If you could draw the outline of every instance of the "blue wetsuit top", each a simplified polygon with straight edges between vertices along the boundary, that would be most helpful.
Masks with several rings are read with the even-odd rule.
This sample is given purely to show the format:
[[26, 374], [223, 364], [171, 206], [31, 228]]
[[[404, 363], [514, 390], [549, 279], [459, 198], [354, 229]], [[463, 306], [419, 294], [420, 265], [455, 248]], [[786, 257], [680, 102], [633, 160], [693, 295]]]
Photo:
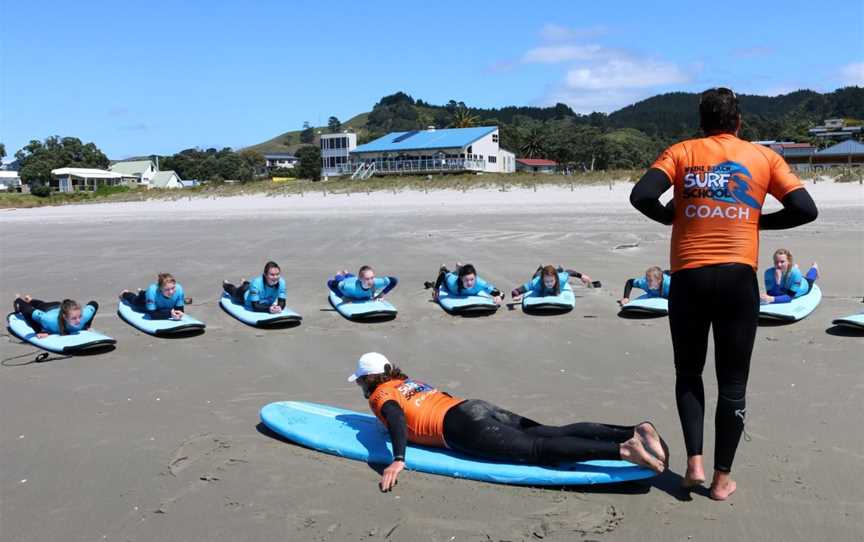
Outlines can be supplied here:
[[[525, 292], [531, 292], [537, 296], [554, 296], [560, 294], [560, 292], [557, 294], [551, 289], [545, 287], [543, 283], [541, 275], [538, 275], [530, 281], [522, 285], [521, 288]], [[559, 286], [559, 290], [564, 290], [569, 281], [570, 275], [566, 272], [558, 272]]]
[[478, 276], [476, 276], [475, 284], [471, 289], [460, 288], [461, 285], [459, 279], [458, 274], [453, 272], [447, 272], [443, 285], [445, 290], [452, 295], [476, 295], [481, 292], [491, 294], [497, 290], [495, 286], [487, 282]]
[[286, 287], [285, 280], [280, 276], [277, 286], [269, 286], [263, 276], [259, 275], [250, 282], [248, 289], [244, 292], [244, 297], [246, 308], [252, 308], [256, 304], [264, 304], [271, 306], [278, 303], [278, 301], [286, 299]]
[[661, 288], [657, 289], [649, 289], [647, 280], [644, 276], [633, 280], [633, 286], [641, 289], [646, 292], [648, 297], [660, 297], [666, 299], [669, 297], [669, 289], [671, 282], [671, 276], [665, 273], [664, 272], [662, 281]]
[[[60, 308], [55, 308], [47, 311], [35, 310], [31, 313], [31, 318], [39, 324], [45, 332], [55, 334], [60, 334], [59, 320], [60, 316]], [[80, 322], [77, 326], [72, 326], [66, 323], [66, 330], [67, 334], [73, 334], [78, 332], [85, 328], [92, 319], [96, 312], [95, 306], [89, 304], [84, 306], [81, 309], [82, 314]]]
[[145, 292], [145, 310], [147, 313], [168, 312], [173, 309], [183, 310], [185, 305], [184, 296], [184, 292], [181, 284], [177, 283], [173, 296], [169, 298], [164, 296], [156, 283], [152, 283]]
[[369, 300], [376, 296], [383, 296], [395, 288], [398, 283], [398, 279], [392, 276], [380, 277], [375, 277], [373, 287], [367, 290], [363, 288], [360, 279], [351, 273], [344, 275], [338, 274], [332, 279], [327, 282], [328, 288], [341, 298], [346, 298], [352, 300]]
[[793, 267], [785, 277], [781, 278], [782, 284], [775, 283], [775, 268], [771, 267], [765, 271], [764, 278], [767, 294], [775, 298], [773, 303], [788, 303], [793, 299], [804, 295], [809, 292], [810, 288], [808, 281], [802, 275], [800, 271], [797, 267]]

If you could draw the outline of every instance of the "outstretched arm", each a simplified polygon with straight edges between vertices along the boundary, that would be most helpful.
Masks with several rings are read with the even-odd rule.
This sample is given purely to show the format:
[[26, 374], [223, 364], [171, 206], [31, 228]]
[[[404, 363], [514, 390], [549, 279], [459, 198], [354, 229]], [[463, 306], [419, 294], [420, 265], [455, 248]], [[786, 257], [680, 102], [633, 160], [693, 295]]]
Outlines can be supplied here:
[[399, 473], [404, 469], [405, 463], [405, 456], [407, 444], [407, 426], [404, 413], [402, 409], [397, 402], [392, 400], [386, 402], [381, 409], [381, 414], [385, 418], [390, 436], [393, 449], [393, 462], [384, 470], [380, 484], [380, 488], [383, 493], [389, 491], [396, 485]]

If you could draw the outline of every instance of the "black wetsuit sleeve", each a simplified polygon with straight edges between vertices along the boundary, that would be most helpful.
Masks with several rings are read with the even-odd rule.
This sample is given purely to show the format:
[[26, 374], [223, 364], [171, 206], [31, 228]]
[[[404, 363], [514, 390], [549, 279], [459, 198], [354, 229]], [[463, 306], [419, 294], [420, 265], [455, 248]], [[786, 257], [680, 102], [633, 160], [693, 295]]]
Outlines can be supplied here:
[[279, 298], [277, 301], [278, 306], [282, 309], [284, 310], [286, 305], [286, 299], [282, 298]]
[[[519, 295], [524, 295], [527, 291], [523, 284], [520, 286], [512, 290], [511, 295], [511, 296], [516, 297], [514, 296]], [[516, 295], [513, 295], [515, 293]]]
[[[152, 319], [157, 320], [163, 320], [171, 318], [171, 309], [159, 309], [151, 311], [147, 311], [148, 316]], [[182, 307], [179, 309], [182, 310]]]
[[812, 198], [805, 189], [796, 189], [785, 196], [781, 202], [784, 208], [779, 211], [767, 214], [761, 214], [759, 221], [759, 228], [765, 230], [776, 230], [793, 228], [814, 221], [818, 215], [818, 210]]
[[393, 276], [388, 276], [389, 284], [377, 295], [382, 296], [388, 293], [396, 287], [398, 283], [398, 279]]
[[269, 312], [270, 305], [266, 303], [255, 302], [251, 302], [251, 307], [254, 312]]
[[565, 270], [564, 270], [569, 276], [577, 278], [581, 278], [583, 274], [579, 272], [571, 269], [567, 269]]
[[407, 426], [404, 412], [397, 402], [392, 400], [386, 402], [381, 409], [381, 414], [385, 418], [390, 436], [393, 449], [393, 461], [404, 461], [405, 457], [407, 442]]
[[671, 181], [664, 172], [656, 168], [650, 168], [636, 184], [631, 192], [630, 199], [631, 204], [648, 218], [666, 225], [671, 225], [674, 219], [674, 204], [671, 202], [665, 206], [659, 202], [659, 197], [671, 187]]
[[632, 279], [628, 279], [625, 285], [624, 293], [623, 294], [623, 298], [629, 298], [631, 292], [634, 284], [634, 279], [630, 278]]

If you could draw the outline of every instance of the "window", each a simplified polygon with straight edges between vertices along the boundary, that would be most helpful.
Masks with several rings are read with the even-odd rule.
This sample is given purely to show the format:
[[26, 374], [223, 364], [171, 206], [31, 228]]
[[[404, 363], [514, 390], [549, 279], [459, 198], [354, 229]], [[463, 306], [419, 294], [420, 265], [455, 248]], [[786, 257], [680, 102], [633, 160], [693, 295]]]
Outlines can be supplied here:
[[488, 156], [488, 162], [491, 163], [496, 163], [497, 161], [497, 157], [493, 156], [489, 155], [491, 156]]
[[497, 133], [493, 133], [492, 138], [493, 143], [498, 143], [499, 141], [499, 136]]

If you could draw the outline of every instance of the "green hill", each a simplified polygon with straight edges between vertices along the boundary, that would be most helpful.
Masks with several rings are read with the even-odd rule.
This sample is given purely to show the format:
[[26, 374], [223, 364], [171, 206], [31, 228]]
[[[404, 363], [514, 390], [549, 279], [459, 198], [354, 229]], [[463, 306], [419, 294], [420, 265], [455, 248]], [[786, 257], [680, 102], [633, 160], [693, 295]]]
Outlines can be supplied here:
[[[568, 131], [595, 128], [603, 132], [626, 129], [638, 130], [660, 146], [699, 134], [697, 107], [699, 94], [676, 92], [655, 96], [623, 108], [610, 114], [596, 113], [580, 115], [564, 104], [547, 107], [472, 108], [453, 100], [444, 105], [433, 105], [400, 92], [382, 98], [369, 112], [357, 115], [342, 125], [342, 129], [358, 133], [358, 141], [362, 143], [390, 132], [422, 129], [428, 126], [447, 127], [463, 125], [499, 125], [512, 150], [519, 152], [518, 138], [507, 136], [521, 130], [524, 134], [536, 130]], [[739, 95], [744, 123], [742, 137], [753, 140], [776, 139], [805, 140], [808, 136], [807, 129], [827, 118], [864, 119], [864, 87], [845, 87], [829, 93], [802, 90], [774, 97], [751, 95]], [[300, 137], [301, 130], [293, 130], [247, 148], [261, 152], [295, 152], [301, 146]], [[326, 133], [326, 127], [314, 127], [315, 134]]]

